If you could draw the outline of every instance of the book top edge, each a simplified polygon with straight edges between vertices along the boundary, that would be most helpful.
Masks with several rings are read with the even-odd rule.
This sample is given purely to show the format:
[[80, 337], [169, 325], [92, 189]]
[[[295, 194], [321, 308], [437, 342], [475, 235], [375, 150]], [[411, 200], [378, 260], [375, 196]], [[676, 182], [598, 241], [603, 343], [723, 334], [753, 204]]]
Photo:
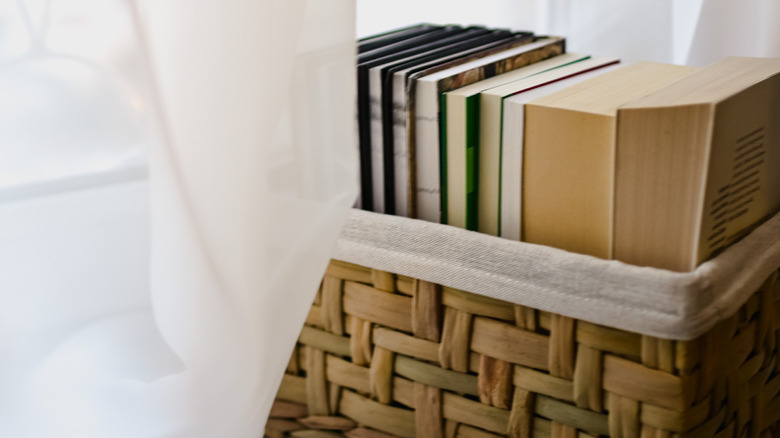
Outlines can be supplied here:
[[728, 99], [746, 89], [770, 79], [780, 81], [780, 59], [770, 58], [728, 57], [701, 69], [663, 88], [625, 105], [621, 109], [628, 109], [690, 106], [695, 105], [713, 105]]

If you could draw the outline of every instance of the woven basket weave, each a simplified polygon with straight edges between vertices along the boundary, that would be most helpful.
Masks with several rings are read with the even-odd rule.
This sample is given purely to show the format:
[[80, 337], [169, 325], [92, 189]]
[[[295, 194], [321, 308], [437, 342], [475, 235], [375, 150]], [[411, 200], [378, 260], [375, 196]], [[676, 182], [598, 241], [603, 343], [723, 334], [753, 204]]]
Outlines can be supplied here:
[[674, 341], [650, 337], [524, 307], [419, 280], [333, 260], [329, 266], [278, 393], [265, 433], [272, 438], [286, 436], [415, 437], [572, 437], [595, 436], [632, 437], [780, 437], [780, 363], [778, 359], [780, 320], [780, 282], [775, 272], [733, 316], [721, 322], [704, 335], [690, 341]]

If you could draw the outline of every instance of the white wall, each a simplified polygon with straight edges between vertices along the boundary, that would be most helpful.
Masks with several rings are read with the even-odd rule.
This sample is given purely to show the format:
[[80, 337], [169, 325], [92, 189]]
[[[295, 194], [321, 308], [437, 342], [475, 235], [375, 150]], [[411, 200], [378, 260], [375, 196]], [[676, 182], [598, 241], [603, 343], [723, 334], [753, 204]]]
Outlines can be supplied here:
[[357, 0], [357, 36], [365, 36], [391, 29], [421, 22], [428, 22], [438, 24], [478, 24], [493, 27], [503, 27], [518, 30], [532, 30], [539, 31], [537, 24], [537, 0], [481, 0], [476, 3], [472, 0]]

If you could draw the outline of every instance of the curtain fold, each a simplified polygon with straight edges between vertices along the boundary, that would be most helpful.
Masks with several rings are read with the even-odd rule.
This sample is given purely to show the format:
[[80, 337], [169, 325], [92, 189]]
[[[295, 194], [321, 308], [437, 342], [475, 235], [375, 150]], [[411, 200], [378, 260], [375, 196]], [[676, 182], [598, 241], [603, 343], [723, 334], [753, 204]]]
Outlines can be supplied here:
[[737, 2], [726, 0], [664, 0], [652, 2], [609, 0], [537, 0], [541, 32], [567, 36], [568, 50], [605, 56], [615, 56], [629, 62], [650, 61], [690, 65], [706, 65], [728, 56], [780, 57], [780, 32], [775, 24], [780, 12], [779, 2], [771, 0], [748, 0]]
[[[0, 233], [15, 249], [33, 253], [25, 261], [44, 269], [84, 249], [77, 271], [67, 262], [62, 275], [79, 275], [77, 283], [54, 282], [44, 288], [29, 275], [10, 285], [14, 293], [31, 295], [30, 301], [3, 293], [3, 302], [24, 304], [47, 334], [22, 340], [19, 335], [35, 335], [43, 329], [23, 330], [27, 322], [3, 311], [3, 326], [14, 331], [0, 339], [4, 362], [11, 357], [16, 366], [3, 365], [0, 389], [0, 436], [23, 437], [260, 437], [277, 388], [347, 212], [356, 196], [354, 1], [350, 0], [208, 1], [160, 0], [113, 5], [131, 25], [131, 48], [141, 53], [128, 68], [133, 70], [132, 78], [111, 60], [54, 47], [66, 41], [52, 36], [57, 27], [48, 30], [52, 14], [63, 13], [66, 20], [99, 23], [102, 17], [80, 8], [89, 2], [71, 1], [21, 1], [11, 8], [39, 38], [28, 44], [35, 62], [50, 56], [88, 66], [99, 81], [66, 83], [59, 88], [101, 96], [100, 82], [117, 83], [126, 111], [110, 113], [109, 128], [140, 114], [151, 120], [148, 185], [141, 174], [131, 182], [116, 178], [126, 160], [94, 171], [91, 158], [115, 147], [111, 138], [96, 137], [102, 107], [85, 102], [68, 109], [83, 114], [83, 123], [67, 137], [41, 139], [43, 150], [30, 161], [43, 160], [60, 151], [69, 138], [93, 140], [94, 148], [70, 151], [64, 170], [78, 180], [62, 193], [62, 180], [48, 180], [53, 191], [40, 190], [33, 201], [18, 194], [29, 192], [29, 184], [17, 184], [14, 200], [2, 205], [5, 226], [16, 211], [17, 231], [30, 214], [48, 214], [50, 234], [31, 243], [35, 222], [24, 236]], [[149, 277], [124, 288], [106, 270], [142, 259], [151, 267], [124, 272], [122, 278]], [[51, 237], [65, 231], [62, 214], [70, 214], [79, 233], [68, 239]], [[58, 122], [9, 111], [48, 130]], [[6, 78], [0, 65], [0, 89], [18, 87], [20, 79]], [[44, 338], [22, 362], [20, 344]], [[68, 70], [59, 70], [46, 84], [66, 82]], [[28, 138], [17, 145], [20, 155], [31, 155]], [[67, 306], [47, 306], [46, 296], [56, 297]], [[107, 279], [84, 293], [84, 287], [106, 275]], [[40, 185], [41, 175], [26, 172], [32, 182]], [[9, 261], [20, 254], [1, 253], [0, 260]], [[43, 265], [45, 251], [54, 255]], [[50, 324], [59, 318], [69, 324]], [[65, 109], [55, 116], [68, 118]]]

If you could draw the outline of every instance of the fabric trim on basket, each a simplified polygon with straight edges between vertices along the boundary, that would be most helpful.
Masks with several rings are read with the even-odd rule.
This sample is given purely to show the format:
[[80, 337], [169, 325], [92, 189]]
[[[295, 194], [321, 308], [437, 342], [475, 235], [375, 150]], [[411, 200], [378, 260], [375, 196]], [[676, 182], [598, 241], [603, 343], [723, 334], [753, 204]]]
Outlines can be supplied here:
[[335, 259], [416, 278], [530, 307], [625, 330], [667, 339], [688, 340], [705, 333], [718, 322], [733, 314], [780, 264], [780, 213], [718, 256], [689, 273], [680, 273], [605, 260], [538, 245], [513, 241], [439, 224], [357, 210], [351, 210], [333, 254]]

